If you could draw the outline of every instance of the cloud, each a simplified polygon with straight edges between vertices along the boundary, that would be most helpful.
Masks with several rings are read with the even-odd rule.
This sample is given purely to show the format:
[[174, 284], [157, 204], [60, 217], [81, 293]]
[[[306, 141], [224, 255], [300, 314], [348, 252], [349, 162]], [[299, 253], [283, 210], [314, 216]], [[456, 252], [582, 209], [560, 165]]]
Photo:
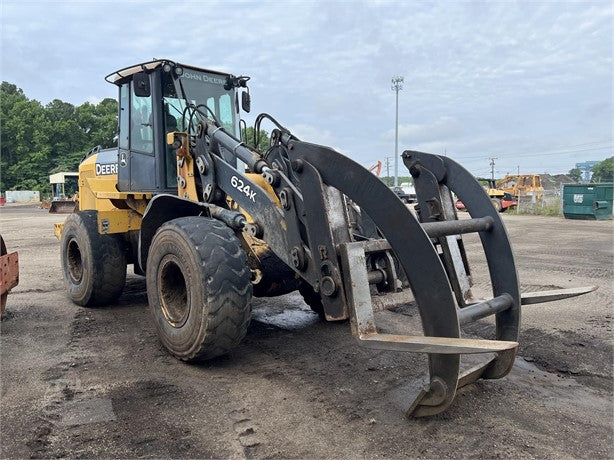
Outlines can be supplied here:
[[[399, 149], [410, 147], [469, 156], [493, 153], [505, 158], [529, 145], [545, 149], [599, 140], [612, 133], [612, 29], [613, 7], [611, 2], [440, 2], [295, 2], [191, 2], [31, 2], [3, 0], [1, 12], [1, 77], [23, 88], [27, 95], [45, 103], [57, 98], [76, 104], [95, 98], [116, 97], [116, 88], [103, 81], [103, 76], [119, 68], [154, 58], [167, 57], [186, 63], [251, 76], [252, 111], [270, 113], [283, 124], [294, 127], [304, 140], [333, 146], [365, 164], [394, 153], [395, 96], [389, 85], [392, 75], [404, 75], [405, 87], [399, 94]], [[526, 157], [527, 168], [550, 164], [553, 171], [566, 171], [574, 165], [570, 157]], [[581, 153], [588, 159], [603, 154], [601, 150]], [[483, 160], [468, 159], [470, 165]]]
[[[410, 142], [414, 143], [452, 141], [465, 133], [462, 123], [455, 118], [450, 116], [442, 116], [428, 123], [414, 124], [400, 124], [398, 130], [399, 142]], [[395, 133], [395, 129], [389, 129], [383, 137], [386, 141], [394, 140]]]
[[303, 141], [316, 144], [327, 146], [347, 156], [351, 156], [350, 152], [346, 149], [336, 146], [338, 144], [339, 140], [335, 134], [328, 130], [322, 130], [312, 125], [302, 124], [287, 126], [287, 127], [295, 136]]
[[104, 99], [97, 96], [89, 96], [86, 100], [86, 102], [89, 102], [90, 104], [97, 105]]

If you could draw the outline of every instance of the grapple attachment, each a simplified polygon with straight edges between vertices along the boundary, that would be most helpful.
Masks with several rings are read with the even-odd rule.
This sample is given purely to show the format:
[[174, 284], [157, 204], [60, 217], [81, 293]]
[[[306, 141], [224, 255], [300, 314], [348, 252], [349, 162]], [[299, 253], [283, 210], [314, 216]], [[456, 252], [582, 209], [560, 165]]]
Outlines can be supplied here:
[[[430, 381], [417, 395], [407, 411], [408, 415], [427, 416], [442, 412], [451, 404], [458, 388], [481, 378], [502, 378], [512, 369], [516, 353], [522, 302], [514, 259], [507, 233], [500, 217], [483, 189], [470, 173], [449, 158], [413, 151], [405, 151], [402, 158], [414, 179], [418, 203], [416, 217], [385, 184], [351, 160], [328, 149], [296, 142], [292, 146], [303, 161], [319, 173], [323, 188], [332, 187], [344, 194], [360, 212], [363, 217], [372, 220], [378, 232], [370, 237], [354, 234], [350, 241], [336, 242], [353, 334], [363, 346], [379, 349], [428, 353]], [[392, 295], [405, 287], [411, 291], [414, 304], [420, 315], [424, 336], [381, 333], [376, 325], [372, 297], [374, 291], [389, 291]], [[462, 234], [477, 233], [481, 241], [490, 276], [492, 295], [491, 299], [475, 300], [471, 291], [471, 274], [463, 243]], [[463, 336], [461, 326], [492, 315], [496, 318], [495, 336], [490, 340]], [[461, 354], [488, 354], [482, 363], [461, 371]], [[535, 294], [526, 298], [536, 302], [577, 295], [582, 292], [560, 292], [541, 297]], [[452, 192], [464, 203], [470, 215], [470, 219], [459, 219], [455, 210]], [[334, 211], [329, 208], [329, 222], [335, 222]]]
[[[425, 416], [441, 413], [451, 404], [458, 388], [481, 378], [501, 378], [511, 370], [516, 354], [522, 301], [513, 254], [505, 227], [486, 193], [469, 172], [447, 157], [411, 151], [403, 152], [403, 160], [414, 179], [417, 199], [416, 215], [380, 180], [360, 165], [330, 148], [300, 141], [285, 129], [274, 130], [271, 135], [273, 145], [263, 157], [253, 158], [252, 152], [214, 126], [204, 125], [203, 130], [228, 151], [233, 152], [267, 181], [281, 206], [247, 176], [241, 176], [217, 155], [213, 162], [218, 186], [249, 214], [261, 230], [259, 234], [271, 248], [321, 300], [320, 308], [327, 320], [350, 319], [353, 334], [363, 346], [380, 349], [426, 353], [429, 359], [429, 381], [409, 406], [408, 415]], [[388, 333], [376, 325], [372, 299], [412, 293], [404, 297], [419, 314], [423, 337], [414, 331], [410, 334]], [[490, 299], [475, 299], [472, 290], [472, 276], [462, 237], [469, 232], [479, 235], [490, 278]], [[492, 339], [487, 341], [462, 332], [461, 327], [494, 314], [496, 323]], [[588, 289], [525, 295], [526, 303], [554, 300], [588, 292]], [[461, 370], [461, 354], [487, 355], [482, 363]], [[458, 219], [452, 193], [464, 203], [470, 218]], [[244, 182], [249, 184], [250, 196], [245, 195]], [[238, 180], [244, 193], [236, 193]]]

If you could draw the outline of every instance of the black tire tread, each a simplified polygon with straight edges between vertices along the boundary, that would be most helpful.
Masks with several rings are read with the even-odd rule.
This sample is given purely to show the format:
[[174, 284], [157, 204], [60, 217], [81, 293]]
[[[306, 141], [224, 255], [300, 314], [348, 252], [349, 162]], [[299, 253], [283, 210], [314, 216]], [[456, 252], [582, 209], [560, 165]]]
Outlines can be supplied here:
[[[89, 307], [106, 305], [112, 303], [119, 298], [122, 293], [125, 284], [127, 264], [126, 247], [121, 235], [115, 234], [99, 234], [98, 229], [97, 211], [90, 210], [76, 212], [68, 216], [63, 227], [62, 250], [64, 252], [65, 244], [64, 235], [68, 234], [66, 230], [72, 226], [84, 230], [90, 242], [90, 252], [89, 256], [93, 262], [93, 287], [90, 295], [81, 301], [73, 299], [74, 302], [80, 305]], [[80, 246], [81, 252], [86, 248]]]
[[306, 304], [310, 307], [312, 311], [318, 314], [321, 318], [325, 318], [324, 307], [319, 293], [315, 292], [313, 288], [306, 282], [302, 282], [300, 285], [298, 290]]
[[175, 356], [184, 361], [196, 361], [212, 359], [227, 353], [238, 345], [247, 333], [251, 315], [251, 299], [252, 293], [251, 272], [247, 264], [247, 258], [239, 240], [228, 226], [217, 220], [200, 217], [183, 217], [165, 223], [158, 231], [172, 227], [188, 239], [195, 250], [202, 267], [202, 281], [205, 290], [208, 307], [204, 334], [200, 335], [202, 342], [189, 355]]
[[502, 203], [501, 199], [497, 198], [492, 198], [490, 199], [493, 204], [493, 205], [498, 212], [502, 212]]

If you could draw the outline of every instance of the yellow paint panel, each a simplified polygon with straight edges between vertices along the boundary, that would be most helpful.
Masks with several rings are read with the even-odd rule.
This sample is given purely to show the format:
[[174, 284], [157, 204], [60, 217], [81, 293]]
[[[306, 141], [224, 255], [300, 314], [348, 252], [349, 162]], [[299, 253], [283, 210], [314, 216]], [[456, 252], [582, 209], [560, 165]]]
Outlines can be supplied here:
[[181, 132], [167, 133], [167, 143], [172, 144], [176, 141], [180, 142], [180, 147], [176, 149], [177, 171], [178, 178], [182, 178], [184, 182], [178, 181], [178, 196], [187, 199], [198, 201], [198, 197], [194, 174], [194, 161], [189, 150], [189, 143], [188, 134]]
[[133, 210], [116, 209], [109, 211], [98, 211], [98, 230], [101, 234], [124, 233], [133, 230], [139, 230], [141, 226], [142, 216]]
[[149, 193], [119, 192], [115, 191], [101, 191], [99, 192], [95, 192], [96, 197], [100, 199], [124, 199], [133, 198], [137, 200], [150, 199], [153, 195]]
[[265, 190], [269, 196], [273, 199], [277, 206], [281, 207], [281, 204], [272, 187], [264, 178], [261, 174], [251, 173], [244, 174], [253, 182]]

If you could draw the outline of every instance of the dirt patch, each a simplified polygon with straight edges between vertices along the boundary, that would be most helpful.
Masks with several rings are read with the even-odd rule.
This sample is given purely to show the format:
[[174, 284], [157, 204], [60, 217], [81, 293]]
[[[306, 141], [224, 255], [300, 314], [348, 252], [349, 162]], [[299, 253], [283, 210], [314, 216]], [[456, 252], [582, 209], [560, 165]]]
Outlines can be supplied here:
[[[115, 306], [90, 310], [72, 305], [63, 291], [57, 242], [53, 236], [53, 223], [63, 218], [34, 209], [3, 212], [3, 234], [9, 247], [20, 250], [21, 284], [9, 298], [8, 314], [1, 324], [1, 458], [95, 457], [260, 458], [613, 458], [612, 434], [612, 228], [609, 222], [570, 222], [562, 219], [519, 216], [504, 216], [514, 246], [523, 292], [598, 283], [599, 291], [583, 297], [523, 309], [520, 356], [510, 375], [501, 380], [483, 380], [462, 388], [449, 411], [429, 419], [405, 419], [404, 411], [428, 373], [425, 356], [361, 349], [353, 342], [347, 323], [322, 323], [296, 294], [254, 301], [254, 316], [245, 341], [229, 355], [198, 365], [187, 365], [172, 358], [161, 345], [149, 316], [144, 279], [130, 273], [124, 293]], [[385, 326], [417, 327], [412, 308], [379, 314]], [[481, 321], [465, 332], [485, 338], [493, 335], [493, 323]], [[478, 266], [475, 277], [478, 288], [487, 284]], [[470, 253], [480, 242], [466, 239]]]

